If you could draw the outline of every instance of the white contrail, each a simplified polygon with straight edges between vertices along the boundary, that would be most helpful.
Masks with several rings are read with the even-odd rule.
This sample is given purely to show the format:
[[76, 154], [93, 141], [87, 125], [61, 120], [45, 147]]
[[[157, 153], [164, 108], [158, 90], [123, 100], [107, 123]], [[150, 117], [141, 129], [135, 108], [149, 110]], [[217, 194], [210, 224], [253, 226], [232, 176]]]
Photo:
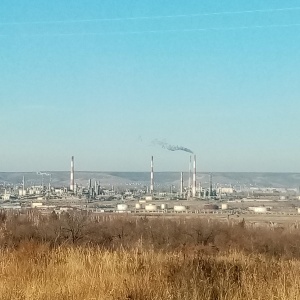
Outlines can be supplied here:
[[246, 26], [236, 27], [222, 27], [200, 28], [178, 29], [162, 30], [158, 30], [136, 31], [127, 31], [105, 32], [100, 32], [64, 33], [51, 33], [31, 34], [27, 34], [5, 35], [0, 35], [1, 38], [13, 36], [18, 37], [49, 37], [72, 36], [95, 36], [118, 35], [139, 35], [143, 34], [172, 33], [198, 32], [221, 31], [249, 30], [250, 29], [268, 29], [296, 27], [300, 27], [300, 23], [295, 23], [293, 24], [285, 24], [263, 25]]
[[216, 12], [207, 13], [187, 14], [170, 15], [150, 16], [129, 17], [115, 18], [99, 18], [89, 19], [67, 20], [38, 21], [18, 22], [1, 22], [0, 25], [16, 25], [37, 24], [53, 24], [76, 23], [100, 22], [122, 21], [141, 20], [169, 19], [174, 18], [184, 18], [195, 17], [208, 16], [229, 15], [240, 14], [261, 13], [289, 11], [296, 11], [300, 10], [300, 7], [290, 7], [288, 8], [263, 9], [251, 10], [238, 11]]

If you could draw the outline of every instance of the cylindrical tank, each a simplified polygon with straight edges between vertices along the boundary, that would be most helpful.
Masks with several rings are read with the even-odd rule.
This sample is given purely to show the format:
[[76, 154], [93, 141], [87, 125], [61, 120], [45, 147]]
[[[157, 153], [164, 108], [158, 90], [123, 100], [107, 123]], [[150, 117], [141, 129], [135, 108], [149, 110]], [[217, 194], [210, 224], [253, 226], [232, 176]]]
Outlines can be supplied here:
[[128, 210], [128, 205], [126, 204], [118, 204], [117, 206], [117, 210], [120, 211], [124, 211]]
[[300, 213], [300, 208], [297, 209], [298, 213], [299, 215]]
[[177, 212], [183, 212], [187, 210], [186, 206], [181, 205], [178, 205], [174, 206], [174, 211]]
[[138, 210], [142, 208], [141, 204], [137, 203], [135, 205], [135, 209], [139, 209]]
[[156, 211], [157, 209], [157, 205], [152, 204], [149, 204], [145, 205], [145, 210], [148, 211]]
[[153, 197], [151, 196], [146, 196], [145, 199], [147, 201], [152, 201], [153, 199]]
[[31, 208], [34, 208], [43, 206], [43, 203], [37, 202], [32, 202], [31, 204]]
[[228, 204], [224, 203], [221, 205], [221, 209], [223, 210], [227, 210], [228, 208]]
[[265, 207], [250, 207], [249, 210], [251, 210], [256, 213], [266, 213], [267, 212], [267, 208]]
[[168, 205], [166, 204], [161, 204], [161, 209], [164, 210], [168, 209]]

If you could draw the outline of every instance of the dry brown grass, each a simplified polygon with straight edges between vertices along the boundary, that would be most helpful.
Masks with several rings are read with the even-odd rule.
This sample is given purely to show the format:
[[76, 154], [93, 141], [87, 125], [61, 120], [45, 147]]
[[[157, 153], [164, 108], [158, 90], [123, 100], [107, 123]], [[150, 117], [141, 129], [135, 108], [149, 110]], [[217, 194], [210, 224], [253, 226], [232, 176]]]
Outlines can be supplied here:
[[281, 300], [300, 299], [300, 233], [299, 229], [283, 228], [276, 229], [258, 228], [248, 228], [243, 222], [238, 224], [224, 224], [196, 218], [192, 219], [152, 219], [121, 216], [98, 219], [80, 214], [47, 217], [34, 214], [1, 216], [0, 221], [0, 299], [32, 300], [59, 299], [90, 300], [94, 299], [129, 300], [166, 299], [179, 300], [241, 300]]
[[121, 215], [108, 216], [104, 214], [97, 217], [83, 213], [66, 214], [59, 216], [54, 215], [48, 216], [41, 215], [36, 211], [21, 215], [8, 215], [1, 218], [0, 212], [0, 247], [15, 248], [24, 241], [34, 241], [39, 244], [46, 243], [53, 247], [64, 245], [89, 246], [98, 246], [106, 250], [117, 250], [121, 247], [127, 249], [135, 248], [136, 244], [142, 242], [143, 250], [152, 249], [164, 251], [170, 251], [194, 248], [201, 248], [206, 252], [228, 251], [234, 249], [249, 253], [267, 254], [272, 257], [300, 258], [300, 229], [288, 227], [284, 228], [252, 228], [243, 222], [225, 223], [197, 217], [189, 218], [180, 217], [172, 219], [162, 217], [150, 218]]
[[289, 260], [270, 258], [260, 254], [250, 255], [235, 251], [214, 255], [201, 254], [197, 251], [189, 251], [189, 255], [183, 252], [166, 252], [151, 250], [142, 250], [138, 245], [135, 249], [127, 250], [108, 251], [93, 247], [60, 247], [52, 250], [45, 244], [39, 245], [27, 241], [14, 251], [2, 250], [0, 254], [0, 289], [1, 299], [72, 299], [76, 300], [93, 299], [150, 299], [182, 299], [192, 300], [196, 299], [227, 300], [243, 299], [250, 300], [300, 299], [300, 262], [296, 260]]

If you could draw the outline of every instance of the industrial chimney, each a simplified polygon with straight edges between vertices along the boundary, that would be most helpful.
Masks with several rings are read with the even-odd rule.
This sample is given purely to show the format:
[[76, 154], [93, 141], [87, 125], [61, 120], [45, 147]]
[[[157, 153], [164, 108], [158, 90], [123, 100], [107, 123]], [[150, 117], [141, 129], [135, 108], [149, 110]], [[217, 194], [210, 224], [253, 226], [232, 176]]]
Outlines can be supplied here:
[[193, 182], [192, 193], [193, 197], [196, 197], [196, 187], [197, 189], [196, 182], [196, 155], [194, 155], [194, 159], [193, 172]]
[[153, 155], [151, 158], [151, 178], [150, 189], [150, 193], [153, 194], [154, 192], [154, 178], [153, 163]]
[[72, 156], [71, 159], [71, 167], [70, 182], [70, 189], [71, 191], [75, 191], [75, 187], [74, 176], [74, 156]]
[[181, 172], [181, 176], [180, 187], [180, 194], [182, 198], [183, 196], [183, 172]]

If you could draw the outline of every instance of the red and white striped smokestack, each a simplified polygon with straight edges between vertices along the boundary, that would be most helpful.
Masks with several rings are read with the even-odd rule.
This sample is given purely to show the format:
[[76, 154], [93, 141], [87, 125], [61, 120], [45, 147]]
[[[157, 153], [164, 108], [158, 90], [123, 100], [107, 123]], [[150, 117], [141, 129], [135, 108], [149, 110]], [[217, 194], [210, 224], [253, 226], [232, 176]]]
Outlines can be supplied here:
[[193, 172], [193, 182], [192, 193], [193, 197], [196, 197], [196, 155], [194, 155], [194, 159]]
[[154, 178], [153, 163], [153, 155], [151, 158], [151, 178], [150, 189], [150, 193], [153, 194], [154, 190]]
[[74, 174], [74, 156], [72, 156], [71, 159], [71, 167], [70, 182], [70, 190], [73, 191], [75, 190]]

